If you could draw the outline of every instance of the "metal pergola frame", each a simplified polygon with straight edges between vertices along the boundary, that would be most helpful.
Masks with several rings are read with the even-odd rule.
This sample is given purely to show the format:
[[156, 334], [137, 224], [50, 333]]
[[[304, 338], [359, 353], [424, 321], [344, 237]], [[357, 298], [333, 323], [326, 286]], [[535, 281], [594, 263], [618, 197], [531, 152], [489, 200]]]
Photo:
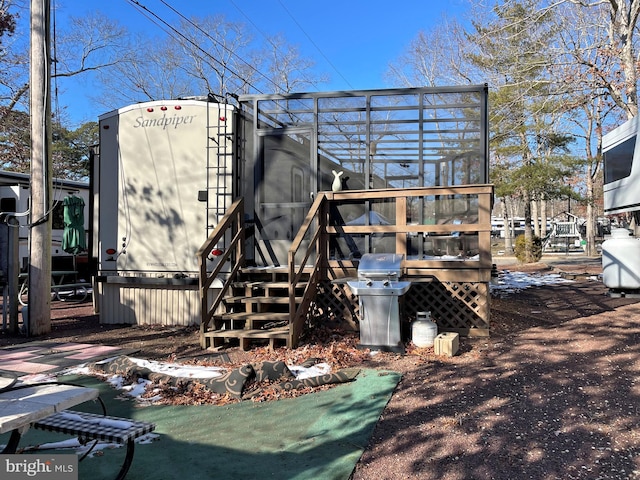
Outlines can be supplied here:
[[[314, 165], [319, 165], [319, 158], [327, 159], [339, 167], [363, 175], [367, 172], [378, 179], [377, 183], [364, 180], [364, 189], [444, 186], [487, 183], [489, 174], [488, 135], [488, 85], [482, 85], [304, 93], [245, 95], [238, 98], [245, 117], [251, 119], [251, 128], [245, 133], [254, 137], [250, 143], [255, 150], [244, 154], [254, 158], [258, 156], [258, 138], [270, 131], [306, 128], [313, 132], [312, 149], [317, 155]], [[458, 171], [459, 177], [455, 177], [456, 163], [467, 164], [468, 172]]]

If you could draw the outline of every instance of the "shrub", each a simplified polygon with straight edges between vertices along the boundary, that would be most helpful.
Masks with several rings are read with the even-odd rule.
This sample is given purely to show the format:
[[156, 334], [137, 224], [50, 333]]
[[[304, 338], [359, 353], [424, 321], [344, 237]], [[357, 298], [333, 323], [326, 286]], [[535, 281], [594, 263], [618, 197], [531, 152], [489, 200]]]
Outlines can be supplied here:
[[516, 237], [514, 248], [515, 257], [522, 263], [531, 263], [538, 262], [542, 256], [542, 241], [539, 237], [534, 235], [531, 242], [526, 242], [524, 233]]

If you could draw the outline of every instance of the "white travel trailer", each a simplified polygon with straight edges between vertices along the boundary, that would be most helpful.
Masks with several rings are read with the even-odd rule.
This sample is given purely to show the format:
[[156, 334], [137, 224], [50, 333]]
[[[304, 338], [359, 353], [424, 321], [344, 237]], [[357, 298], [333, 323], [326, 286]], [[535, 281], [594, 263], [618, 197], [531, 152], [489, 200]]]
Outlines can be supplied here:
[[[29, 260], [29, 224], [32, 220], [29, 214], [30, 188], [30, 174], [4, 171], [0, 171], [0, 214], [3, 216], [7, 214], [15, 215], [19, 225], [19, 267], [22, 271], [26, 270]], [[52, 218], [52, 243], [51, 247], [53, 268], [60, 270], [69, 270], [73, 264], [73, 256], [62, 249], [62, 241], [64, 229], [63, 214], [63, 199], [72, 195], [80, 196], [85, 204], [84, 226], [85, 232], [89, 230], [89, 183], [60, 179], [53, 179], [53, 207], [51, 212]]]
[[[288, 269], [290, 248], [319, 193], [339, 189], [360, 191], [485, 184], [489, 177], [486, 156], [486, 86], [309, 93], [281, 95], [242, 95], [233, 106], [206, 97], [147, 102], [120, 108], [99, 117], [99, 145], [93, 153], [91, 175], [93, 206], [91, 257], [96, 273], [96, 307], [103, 323], [192, 325], [200, 323], [202, 312], [196, 254], [235, 201], [242, 199], [244, 209], [242, 231], [245, 239], [241, 265], [249, 270]], [[351, 235], [337, 234], [326, 242], [331, 260], [358, 258], [358, 254], [395, 252], [399, 234], [377, 235], [368, 230]], [[330, 216], [335, 225], [372, 225], [372, 211], [394, 223], [397, 210], [392, 195], [388, 201], [336, 203]], [[477, 203], [477, 197], [450, 195], [445, 199], [469, 212]], [[223, 269], [217, 280], [228, 280], [239, 267], [229, 262], [230, 275]], [[416, 224], [428, 221], [435, 212], [416, 212]], [[230, 238], [223, 238], [213, 251], [231, 245]], [[218, 258], [212, 258], [211, 271]]]
[[92, 164], [92, 178], [94, 197], [93, 237], [91, 242], [92, 256], [97, 265], [97, 305], [103, 323], [158, 323], [157, 318], [172, 318], [179, 324], [196, 324], [200, 314], [197, 280], [198, 267], [196, 253], [232, 201], [233, 111], [231, 106], [194, 98], [178, 100], [149, 102], [125, 107], [99, 116], [99, 151], [94, 154]]
[[99, 271], [104, 275], [116, 274], [132, 276], [193, 276], [197, 273], [196, 252], [231, 203], [232, 187], [232, 111], [230, 106], [193, 99], [145, 103], [130, 106], [99, 116], [100, 140], [99, 156], [94, 158], [92, 177], [95, 191], [102, 194], [95, 197], [94, 245]]
[[637, 140], [640, 119], [635, 117], [603, 136], [604, 180], [604, 213], [608, 215], [623, 213], [632, 213], [634, 220], [635, 237], [630, 237], [627, 229], [612, 229], [612, 237], [602, 244], [603, 281], [612, 296], [640, 296], [640, 266], [638, 262], [640, 222], [640, 144]]
[[604, 213], [608, 215], [627, 212], [635, 212], [640, 211], [640, 168], [640, 142], [637, 142], [638, 130], [640, 126], [640, 117], [635, 117], [603, 136], [604, 178]]

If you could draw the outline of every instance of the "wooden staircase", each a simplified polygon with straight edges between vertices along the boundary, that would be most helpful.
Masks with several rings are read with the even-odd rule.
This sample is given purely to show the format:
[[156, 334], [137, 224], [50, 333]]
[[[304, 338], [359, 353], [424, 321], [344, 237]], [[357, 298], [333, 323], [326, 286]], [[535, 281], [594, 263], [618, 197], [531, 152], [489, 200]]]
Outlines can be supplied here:
[[[221, 347], [225, 344], [234, 345], [237, 341], [243, 350], [248, 350], [252, 344], [268, 343], [270, 347], [283, 346], [290, 348], [290, 306], [288, 272], [287, 267], [265, 267], [261, 268], [242, 268], [222, 301], [221, 311], [212, 316], [212, 329], [203, 333], [204, 348]], [[303, 281], [296, 284], [296, 307], [301, 304], [303, 292], [308, 283]]]

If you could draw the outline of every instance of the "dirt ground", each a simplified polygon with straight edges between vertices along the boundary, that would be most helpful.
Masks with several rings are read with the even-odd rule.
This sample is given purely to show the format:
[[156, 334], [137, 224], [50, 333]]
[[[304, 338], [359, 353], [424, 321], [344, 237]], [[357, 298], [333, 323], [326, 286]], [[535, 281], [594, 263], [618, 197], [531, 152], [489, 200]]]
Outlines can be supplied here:
[[[383, 353], [372, 355], [355, 348], [357, 337], [339, 332], [325, 333], [291, 353], [279, 348], [275, 353], [261, 347], [245, 353], [234, 347], [225, 351], [224, 361], [237, 364], [258, 360], [324, 355], [323, 360], [345, 366], [360, 365], [367, 368], [389, 369], [402, 373], [402, 379], [381, 417], [371, 439], [352, 476], [352, 480], [387, 479], [431, 479], [454, 480], [485, 479], [640, 479], [640, 298], [612, 298], [596, 275], [602, 271], [597, 262], [588, 265], [570, 264], [500, 265], [499, 270], [514, 270], [545, 274], [555, 272], [573, 278], [574, 282], [527, 289], [519, 293], [491, 299], [491, 338], [461, 338], [459, 354], [453, 357], [434, 356], [432, 349], [409, 348], [406, 355]], [[46, 339], [105, 344], [138, 350], [137, 357], [160, 360], [181, 360], [198, 363], [223, 361], [223, 357], [199, 349], [197, 329], [102, 326], [88, 304], [52, 303], [52, 332]], [[2, 334], [0, 346], [34, 340]]]

